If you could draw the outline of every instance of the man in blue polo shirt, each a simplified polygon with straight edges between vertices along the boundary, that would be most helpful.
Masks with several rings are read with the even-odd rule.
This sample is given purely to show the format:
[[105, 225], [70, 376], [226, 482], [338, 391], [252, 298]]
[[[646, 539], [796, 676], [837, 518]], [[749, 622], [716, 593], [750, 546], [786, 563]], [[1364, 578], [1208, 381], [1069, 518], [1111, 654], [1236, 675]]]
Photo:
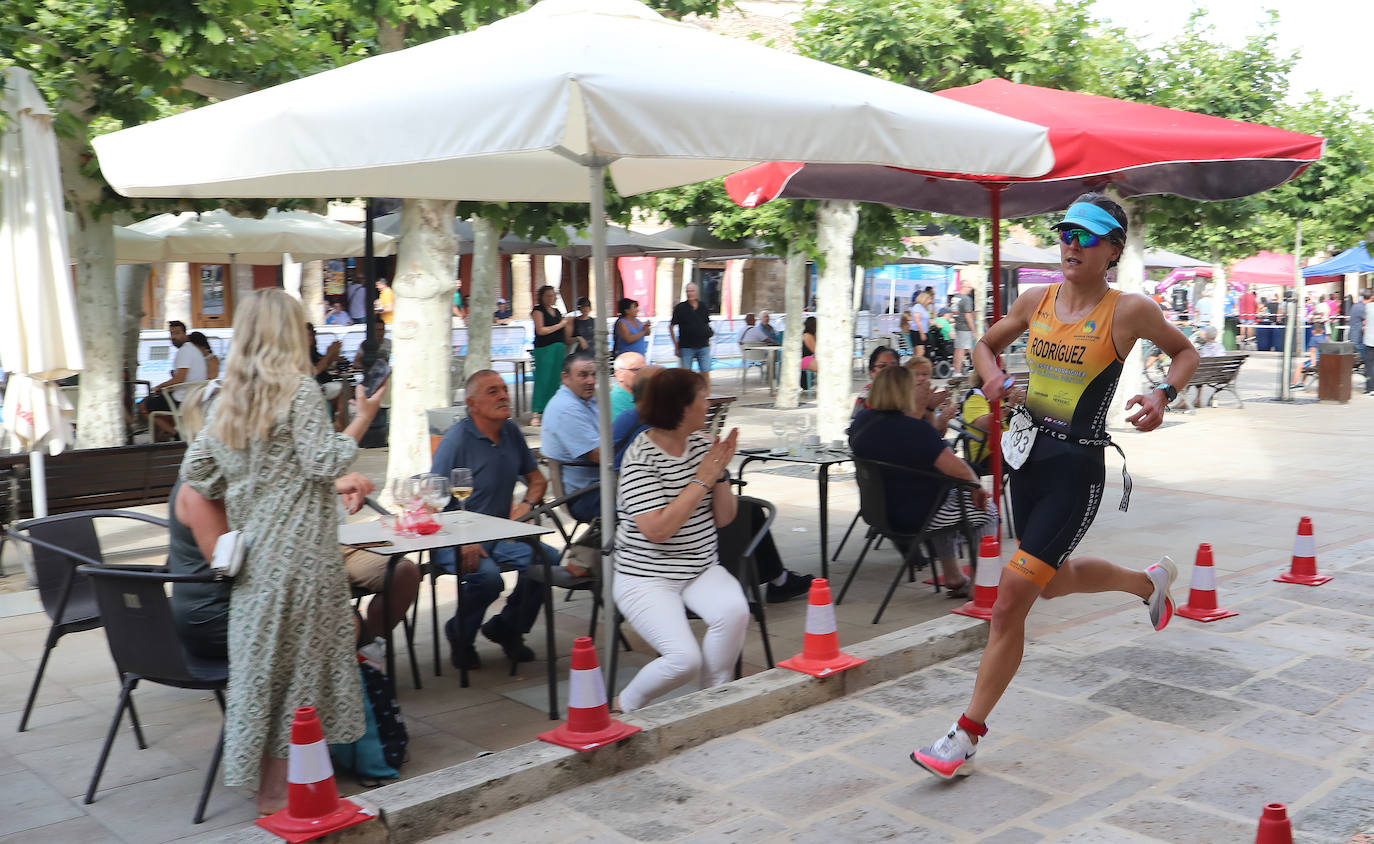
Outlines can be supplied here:
[[[489, 369], [470, 374], [465, 384], [468, 416], [454, 424], [443, 438], [433, 457], [432, 472], [447, 477], [453, 468], [468, 467], [473, 474], [473, 492], [467, 500], [467, 510], [500, 518], [517, 519], [527, 514], [542, 501], [547, 483], [518, 426], [511, 419], [509, 392], [501, 375]], [[477, 669], [481, 665], [474, 643], [479, 626], [485, 637], [501, 646], [509, 660], [532, 661], [535, 653], [522, 640], [537, 618], [542, 603], [543, 587], [525, 576], [534, 554], [530, 545], [524, 541], [507, 540], [435, 550], [435, 563], [452, 574], [461, 568], [462, 610], [444, 625], [452, 650], [451, 659], [455, 667]], [[483, 625], [482, 620], [488, 606], [502, 593], [502, 568], [518, 570], [519, 576], [504, 608]], [[514, 501], [515, 482], [522, 477], [527, 487], [522, 499]], [[551, 562], [557, 560], [557, 553], [541, 543], [538, 548]], [[451, 501], [446, 509], [457, 509], [458, 503]]]
[[[597, 399], [595, 395], [596, 377], [595, 360], [589, 352], [579, 352], [565, 358], [562, 370], [562, 384], [545, 409], [543, 418], [541, 448], [544, 456], [565, 464], [573, 463], [600, 464]], [[565, 465], [562, 472], [563, 493], [567, 495], [597, 483], [599, 479], [599, 465]], [[580, 521], [589, 521], [600, 515], [600, 491], [588, 493], [569, 502], [568, 511]]]

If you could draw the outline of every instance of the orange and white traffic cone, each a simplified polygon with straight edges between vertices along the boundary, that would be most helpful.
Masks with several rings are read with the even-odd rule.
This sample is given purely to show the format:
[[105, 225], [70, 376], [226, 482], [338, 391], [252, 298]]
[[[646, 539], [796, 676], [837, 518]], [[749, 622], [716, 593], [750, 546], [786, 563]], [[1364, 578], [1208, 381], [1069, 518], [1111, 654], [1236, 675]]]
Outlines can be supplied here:
[[620, 740], [641, 731], [640, 727], [626, 724], [610, 717], [606, 690], [602, 679], [593, 641], [589, 636], [575, 638], [571, 658], [568, 720], [557, 728], [539, 735], [539, 739], [561, 746], [581, 751], [588, 751]]
[[1213, 565], [1212, 549], [1209, 543], [1201, 543], [1198, 549], [1192, 574], [1190, 595], [1187, 603], [1176, 610], [1178, 615], [1201, 622], [1210, 622], [1229, 617], [1238, 616], [1237, 612], [1218, 607], [1215, 572]]
[[1319, 586], [1331, 580], [1331, 576], [1317, 574], [1315, 554], [1315, 542], [1311, 519], [1305, 516], [1300, 519], [1292, 557], [1290, 571], [1275, 578], [1275, 582], [1281, 582], [1312, 586]]
[[793, 657], [779, 662], [778, 666], [819, 677], [824, 677], [855, 666], [863, 664], [867, 661], [847, 654], [839, 650], [836, 620], [828, 580], [823, 578], [814, 578], [810, 585], [803, 649], [801, 653]]
[[311, 840], [371, 820], [375, 815], [348, 800], [339, 798], [327, 745], [314, 707], [300, 707], [295, 710], [288, 762], [288, 807], [265, 818], [257, 819], [256, 824], [294, 844]]
[[952, 613], [991, 621], [993, 607], [996, 601], [1002, 568], [1001, 563], [1000, 544], [998, 538], [989, 536], [981, 539], [977, 564], [974, 576], [974, 595], [972, 600], [953, 610]]
[[1256, 844], [1293, 844], [1293, 836], [1291, 824], [1286, 811], [1286, 806], [1281, 803], [1271, 803], [1265, 805], [1258, 826]]

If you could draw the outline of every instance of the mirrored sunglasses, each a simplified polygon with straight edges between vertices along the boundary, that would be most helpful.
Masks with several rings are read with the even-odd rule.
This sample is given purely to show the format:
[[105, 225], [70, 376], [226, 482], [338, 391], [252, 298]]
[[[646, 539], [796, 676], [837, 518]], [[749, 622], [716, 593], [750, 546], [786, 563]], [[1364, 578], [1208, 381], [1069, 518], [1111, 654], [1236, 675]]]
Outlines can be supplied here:
[[1097, 245], [1104, 239], [1100, 236], [1081, 228], [1068, 228], [1058, 230], [1059, 238], [1064, 245], [1071, 245], [1076, 238], [1081, 248], [1089, 248]]

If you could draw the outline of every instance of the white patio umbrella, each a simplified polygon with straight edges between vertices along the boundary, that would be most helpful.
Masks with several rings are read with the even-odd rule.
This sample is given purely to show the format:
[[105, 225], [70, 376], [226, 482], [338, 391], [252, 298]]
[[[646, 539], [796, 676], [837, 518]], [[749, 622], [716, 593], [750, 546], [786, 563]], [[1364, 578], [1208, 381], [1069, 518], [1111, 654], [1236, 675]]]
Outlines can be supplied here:
[[[200, 213], [162, 214], [124, 227], [136, 234], [152, 236], [162, 241], [162, 261], [223, 264], [280, 265], [286, 253], [295, 262], [359, 256], [364, 254], [365, 236], [363, 229], [306, 211], [281, 211], [271, 208], [262, 219], [235, 216], [222, 209]], [[394, 238], [385, 234], [373, 234], [375, 255], [389, 255], [394, 248]]]
[[19, 450], [29, 450], [33, 469], [33, 515], [46, 516], [46, 495], [41, 450], [57, 454], [74, 442], [70, 407], [54, 381], [77, 373], [84, 367], [67, 245], [63, 195], [52, 115], [27, 70], [15, 67], [5, 69], [0, 106], [8, 120], [0, 147], [0, 363], [10, 374], [4, 400], [4, 427]]
[[[959, 172], [1032, 176], [1047, 172], [1054, 160], [1043, 128], [875, 78], [670, 20], [633, 0], [544, 0], [529, 10], [468, 33], [388, 54], [95, 139], [103, 173], [115, 190], [129, 196], [369, 196], [496, 201], [590, 201], [599, 308], [595, 339], [600, 395], [609, 395], [606, 327], [611, 303], [605, 253], [604, 189], [606, 169], [623, 195], [715, 178], [760, 161], [859, 162]], [[601, 454], [612, 454], [608, 402], [601, 403]], [[613, 523], [613, 500], [602, 498], [603, 523]], [[609, 460], [602, 463], [602, 488], [613, 489]], [[612, 613], [608, 613], [604, 646], [613, 645]], [[215, 155], [205, 156], [203, 139], [215, 138]], [[610, 600], [610, 566], [604, 566], [606, 599]]]

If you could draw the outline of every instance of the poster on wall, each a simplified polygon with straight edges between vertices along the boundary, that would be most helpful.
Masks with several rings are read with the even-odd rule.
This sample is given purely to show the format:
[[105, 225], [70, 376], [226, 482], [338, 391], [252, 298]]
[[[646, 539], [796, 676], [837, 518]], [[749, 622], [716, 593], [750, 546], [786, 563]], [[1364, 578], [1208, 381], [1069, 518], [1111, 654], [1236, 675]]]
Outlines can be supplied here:
[[644, 314], [654, 314], [655, 302], [656, 259], [652, 257], [622, 257], [617, 260], [617, 268], [621, 277], [624, 298], [635, 299], [639, 304], [639, 313]]
[[345, 292], [346, 276], [346, 265], [344, 260], [336, 259], [324, 262], [323, 278], [324, 296], [343, 296]]

